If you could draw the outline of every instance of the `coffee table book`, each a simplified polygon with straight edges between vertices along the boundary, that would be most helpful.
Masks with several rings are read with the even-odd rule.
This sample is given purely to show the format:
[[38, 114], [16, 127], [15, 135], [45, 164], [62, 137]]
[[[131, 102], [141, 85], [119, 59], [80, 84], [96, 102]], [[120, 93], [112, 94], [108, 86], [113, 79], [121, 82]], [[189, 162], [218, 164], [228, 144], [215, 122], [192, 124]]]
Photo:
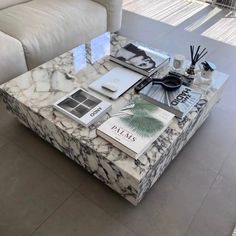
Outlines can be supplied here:
[[55, 109], [63, 113], [74, 120], [86, 127], [87, 127], [99, 120], [105, 113], [110, 111], [112, 106], [111, 105], [111, 104], [98, 98], [84, 90], [80, 88], [73, 90], [70, 94], [65, 96], [58, 101], [53, 105]]
[[168, 64], [170, 60], [170, 56], [166, 54], [162, 53], [158, 52], [160, 51], [145, 46], [145, 47], [136, 43], [128, 43], [123, 47], [116, 50], [112, 50], [110, 57], [110, 60], [116, 63], [128, 68], [141, 74], [147, 76], [149, 76], [156, 72], [157, 72], [157, 70], [164, 66]]
[[138, 159], [151, 145], [164, 131], [169, 125], [174, 116], [173, 114], [167, 111], [162, 109], [151, 103], [144, 100], [139, 97], [135, 97], [130, 104], [120, 110], [120, 112], [114, 115], [105, 122], [99, 127], [97, 129], [97, 134], [134, 159]]
[[201, 93], [189, 87], [183, 85], [178, 89], [175, 91], [168, 91], [164, 89], [161, 85], [154, 85], [150, 82], [146, 87], [141, 90], [139, 94], [144, 99], [168, 111], [173, 113], [176, 117], [180, 118], [184, 118], [190, 111], [199, 101], [202, 95]]

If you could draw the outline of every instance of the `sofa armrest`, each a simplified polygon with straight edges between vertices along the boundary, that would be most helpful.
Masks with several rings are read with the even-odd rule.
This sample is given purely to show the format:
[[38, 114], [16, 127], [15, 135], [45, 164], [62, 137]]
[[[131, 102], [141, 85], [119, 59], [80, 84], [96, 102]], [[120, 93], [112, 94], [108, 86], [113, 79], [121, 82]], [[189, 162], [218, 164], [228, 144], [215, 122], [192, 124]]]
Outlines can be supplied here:
[[122, 0], [92, 0], [102, 5], [107, 9], [107, 18], [108, 16], [107, 23], [107, 31], [111, 32], [115, 32], [119, 30], [121, 26], [122, 16]]
[[1, 70], [0, 77], [0, 84], [4, 83], [14, 78], [19, 75], [24, 73], [28, 70], [26, 64], [24, 51], [21, 43], [16, 39], [0, 31], [0, 43], [1, 47], [0, 62], [0, 72]]

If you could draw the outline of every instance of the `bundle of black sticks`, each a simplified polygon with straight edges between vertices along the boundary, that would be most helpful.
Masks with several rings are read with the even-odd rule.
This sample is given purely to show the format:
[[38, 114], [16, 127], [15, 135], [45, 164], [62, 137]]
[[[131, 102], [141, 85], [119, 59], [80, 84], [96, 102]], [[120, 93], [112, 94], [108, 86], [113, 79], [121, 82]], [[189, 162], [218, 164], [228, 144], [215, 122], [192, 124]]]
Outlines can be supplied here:
[[206, 48], [204, 48], [201, 52], [200, 50], [201, 46], [198, 46], [196, 52], [193, 45], [190, 46], [191, 58], [191, 65], [195, 66], [197, 62], [201, 60], [208, 52], [207, 53]]

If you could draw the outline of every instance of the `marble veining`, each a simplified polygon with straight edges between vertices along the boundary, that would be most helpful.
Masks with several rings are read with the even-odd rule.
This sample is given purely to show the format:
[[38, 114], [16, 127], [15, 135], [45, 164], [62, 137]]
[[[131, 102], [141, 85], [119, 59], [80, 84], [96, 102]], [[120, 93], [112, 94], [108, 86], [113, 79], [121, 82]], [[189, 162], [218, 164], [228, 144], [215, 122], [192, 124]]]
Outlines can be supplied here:
[[[130, 101], [135, 92], [131, 89], [116, 101], [107, 100], [113, 104], [113, 108], [111, 113], [104, 116], [98, 123], [86, 128], [77, 123], [59, 112], [54, 110], [52, 106], [56, 101], [78, 87], [91, 91], [87, 88], [90, 83], [117, 66], [106, 57], [91, 65], [89, 56], [86, 58], [87, 66], [79, 72], [76, 69], [74, 61], [79, 61], [75, 57], [72, 50], [4, 84], [0, 87], [3, 98], [9, 110], [26, 126], [34, 131], [42, 138], [50, 143], [55, 147], [95, 176], [132, 203], [136, 205], [161, 175], [165, 169], [204, 121], [213, 107], [220, 98], [224, 86], [228, 76], [217, 71], [211, 85], [203, 91], [203, 95], [201, 100], [187, 116], [182, 120], [175, 118], [168, 128], [138, 160], [133, 159], [96, 135], [96, 128], [113, 114]], [[127, 43], [127, 39], [117, 35], [112, 35], [111, 51]], [[101, 95], [95, 94], [102, 99], [108, 100]], [[195, 89], [202, 89], [196, 86]], [[70, 77], [65, 75], [70, 73]]]

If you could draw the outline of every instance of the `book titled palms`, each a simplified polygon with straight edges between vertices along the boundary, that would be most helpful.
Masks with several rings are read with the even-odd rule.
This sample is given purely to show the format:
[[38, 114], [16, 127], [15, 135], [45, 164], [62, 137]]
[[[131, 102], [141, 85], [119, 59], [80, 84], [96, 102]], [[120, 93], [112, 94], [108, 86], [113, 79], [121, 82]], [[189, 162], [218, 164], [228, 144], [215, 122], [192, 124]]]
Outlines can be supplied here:
[[168, 64], [170, 60], [170, 56], [164, 53], [161, 53], [159, 50], [143, 46], [138, 44], [129, 43], [123, 47], [117, 50], [118, 49], [112, 49], [110, 57], [110, 60], [115, 62], [123, 66], [139, 73], [146, 76], [149, 76], [156, 72], [159, 69]]
[[178, 89], [175, 91], [168, 91], [164, 89], [161, 85], [154, 85], [151, 83], [144, 88], [139, 93], [142, 98], [154, 104], [159, 106], [164, 109], [169, 111], [176, 115], [176, 117], [181, 118], [185, 117], [198, 102], [200, 99], [202, 94], [199, 92], [189, 87], [183, 85]]
[[120, 110], [120, 112], [114, 115], [101, 125], [97, 130], [97, 134], [133, 158], [138, 159], [151, 145], [164, 131], [169, 125], [174, 116], [173, 114], [167, 111], [162, 109], [155, 105], [142, 99], [139, 97], [135, 97], [127, 106]]

